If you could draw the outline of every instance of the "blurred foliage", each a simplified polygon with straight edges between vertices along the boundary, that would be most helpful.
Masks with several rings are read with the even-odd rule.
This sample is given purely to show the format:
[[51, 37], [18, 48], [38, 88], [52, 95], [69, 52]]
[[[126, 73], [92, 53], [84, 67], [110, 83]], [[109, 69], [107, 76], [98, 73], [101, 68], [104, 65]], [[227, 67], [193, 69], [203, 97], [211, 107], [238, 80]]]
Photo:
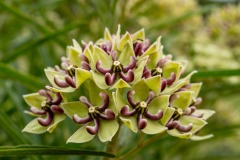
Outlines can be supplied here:
[[[83, 144], [65, 144], [65, 140], [78, 128], [67, 121], [61, 124], [53, 134], [33, 135], [20, 132], [31, 118], [22, 112], [29, 107], [23, 102], [22, 95], [36, 91], [46, 81], [43, 69], [49, 66], [53, 66], [60, 63], [60, 57], [65, 55], [66, 46], [71, 44], [72, 39], [88, 41], [95, 41], [102, 36], [104, 28], [108, 27], [112, 31], [116, 31], [117, 25], [121, 24], [123, 30], [128, 30], [132, 32], [144, 27], [151, 41], [155, 40], [157, 36], [163, 35], [164, 52], [173, 54], [175, 59], [189, 59], [189, 67], [204, 71], [210, 70], [215, 71], [222, 70], [236, 69], [233, 74], [226, 74], [221, 77], [223, 72], [214, 72], [217, 74], [205, 74], [208, 76], [195, 76], [194, 81], [203, 81], [204, 83], [201, 93], [204, 108], [214, 109], [218, 112], [210, 119], [208, 124], [200, 134], [214, 133], [215, 137], [208, 140], [198, 142], [178, 139], [168, 136], [156, 137], [154, 142], [145, 144], [137, 154], [133, 155], [132, 159], [239, 159], [240, 155], [239, 141], [240, 115], [240, 83], [239, 79], [240, 57], [240, 43], [239, 39], [240, 33], [240, 10], [239, 1], [235, 0], [159, 0], [148, 1], [142, 0], [135, 0], [131, 1], [123, 0], [53, 0], [49, 1], [41, 0], [0, 0], [0, 105], [0, 142], [1, 146], [26, 144], [59, 146], [66, 147], [76, 147], [82, 149], [90, 149], [104, 151], [106, 144], [96, 140]], [[120, 140], [121, 153], [125, 153], [135, 147], [141, 147], [140, 138], [149, 139], [150, 136], [141, 137], [141, 135], [134, 136], [130, 131], [124, 129], [120, 134]], [[38, 157], [29, 157], [29, 159], [52, 159], [57, 158], [52, 156], [42, 156]], [[59, 156], [58, 159], [79, 159], [79, 156]], [[82, 156], [83, 159], [100, 159], [90, 156]]]

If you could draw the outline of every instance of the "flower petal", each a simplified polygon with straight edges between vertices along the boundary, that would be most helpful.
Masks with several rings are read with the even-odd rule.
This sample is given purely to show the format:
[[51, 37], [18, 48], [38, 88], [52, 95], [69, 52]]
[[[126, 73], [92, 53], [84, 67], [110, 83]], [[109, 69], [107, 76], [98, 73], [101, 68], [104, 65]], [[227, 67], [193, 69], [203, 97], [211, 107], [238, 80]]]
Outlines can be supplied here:
[[66, 115], [62, 114], [54, 114], [53, 124], [50, 125], [47, 129], [48, 132], [51, 133], [52, 133], [57, 126], [58, 123], [62, 121], [66, 118]]
[[118, 120], [100, 120], [100, 126], [98, 134], [99, 139], [103, 142], [110, 141], [112, 140], [112, 138], [116, 133], [119, 127], [119, 125], [117, 121]]
[[22, 132], [26, 132], [30, 133], [37, 134], [45, 133], [47, 131], [48, 127], [45, 127], [39, 124], [37, 118], [28, 123], [22, 131]]
[[119, 79], [110, 89], [110, 90], [116, 88], [131, 88], [131, 86], [126, 82], [122, 79]]
[[202, 85], [201, 81], [200, 83], [193, 83], [189, 84], [191, 85], [191, 88], [189, 90], [194, 92], [193, 97], [194, 98], [196, 98], [198, 95]]
[[111, 56], [110, 56], [106, 53], [104, 53], [106, 52], [97, 46], [94, 46], [94, 49], [93, 56], [96, 62], [99, 60], [101, 61], [103, 68], [109, 69], [110, 67], [111, 69], [112, 64], [112, 60]]
[[54, 87], [47, 87], [54, 92], [72, 92], [76, 89], [71, 87], [70, 86], [65, 88], [62, 88], [55, 84], [54, 80], [54, 76], [57, 76], [59, 79], [64, 80], [66, 75], [62, 73], [54, 71], [50, 69], [46, 69], [44, 70], [47, 77], [49, 81], [52, 85]]
[[126, 102], [127, 101], [123, 99], [119, 89], [118, 88], [116, 92], [112, 92], [114, 93], [113, 96], [114, 101], [116, 106], [117, 111], [120, 112], [120, 111], [124, 105], [130, 105]]
[[140, 130], [146, 134], [154, 134], [161, 133], [167, 130], [167, 128], [161, 125], [159, 122], [155, 121], [147, 120], [147, 125], [144, 129]]
[[161, 46], [160, 40], [161, 42], [161, 37], [162, 36], [158, 37], [156, 42], [152, 44], [142, 56], [146, 56], [155, 52], [158, 52]]
[[88, 114], [88, 107], [86, 105], [79, 101], [75, 101], [77, 102], [69, 102], [61, 104], [61, 108], [65, 111], [63, 112], [66, 113], [71, 119], [75, 113], [76, 114], [78, 115], [78, 116], [83, 118], [87, 116]]
[[77, 88], [84, 82], [91, 77], [91, 73], [89, 71], [79, 68], [77, 68], [75, 72], [77, 73], [75, 73], [76, 79], [76, 88]]
[[153, 90], [156, 95], [160, 95], [159, 94], [161, 90], [161, 76], [160, 75], [158, 76], [151, 77], [147, 79], [145, 79], [145, 81], [146, 83], [151, 90]]
[[193, 74], [197, 73], [197, 71], [192, 71], [192, 72], [188, 74], [185, 78], [181, 79], [180, 79], [174, 83], [169, 87], [168, 87], [162, 92], [160, 93], [163, 94], [172, 94], [172, 93], [177, 91], [178, 90], [182, 87], [190, 83], [190, 79]]
[[66, 143], [82, 143], [87, 142], [91, 140], [95, 137], [95, 135], [89, 134], [86, 129], [86, 125], [84, 125], [76, 131], [67, 141]]
[[144, 101], [147, 99], [148, 95], [149, 89], [144, 80], [142, 79], [140, 80], [132, 86], [132, 90], [136, 91], [134, 92], [136, 93], [132, 95], [132, 97], [135, 102], [139, 102]]
[[197, 115], [203, 114], [203, 115], [202, 119], [205, 120], [206, 120], [214, 114], [215, 114], [215, 111], [208, 109], [198, 109], [192, 114]]
[[134, 74], [134, 79], [132, 83], [133, 84], [134, 84], [141, 79], [142, 79], [143, 70], [145, 65], [146, 65], [148, 58], [148, 56], [145, 57], [138, 60], [138, 65], [137, 63], [138, 68], [133, 70]]
[[101, 74], [93, 71], [90, 71], [92, 75], [94, 81], [98, 87], [102, 89], [106, 89], [110, 87], [106, 84], [104, 75]]
[[120, 118], [126, 126], [132, 130], [133, 132], [137, 133], [138, 131], [137, 120], [138, 119], [134, 116], [130, 117], [126, 117], [128, 118], [124, 117], [120, 117]]
[[124, 67], [125, 66], [129, 65], [130, 61], [130, 57], [135, 55], [134, 54], [134, 53], [133, 49], [132, 44], [129, 40], [128, 42], [126, 42], [122, 50], [121, 51], [120, 55], [119, 53], [119, 57], [118, 59], [121, 63]]
[[174, 113], [175, 111], [175, 109], [173, 108], [168, 107], [166, 111], [161, 119], [161, 123], [165, 126], [168, 122]]
[[136, 32], [132, 35], [132, 41], [135, 41], [140, 39], [141, 40], [145, 40], [145, 33], [144, 29], [142, 29]]
[[176, 137], [182, 138], [185, 139], [189, 139], [192, 135], [193, 134], [189, 132], [185, 133], [180, 133], [178, 130], [174, 129], [173, 130], [169, 130], [167, 131], [169, 135]]
[[81, 61], [79, 57], [79, 56], [81, 52], [80, 52], [77, 50], [72, 46], [68, 46], [67, 49], [67, 53], [70, 63], [71, 64], [76, 66], [79, 67], [81, 66]]
[[184, 110], [188, 107], [189, 107], [192, 102], [193, 94], [193, 92], [191, 91], [183, 91], [175, 93], [176, 94], [178, 98], [174, 99], [171, 103], [171, 106], [177, 108], [182, 108], [180, 109]]
[[156, 97], [149, 103], [148, 107], [148, 111], [153, 114], [155, 114], [160, 110], [164, 112], [162, 113], [165, 113], [169, 104], [169, 97], [171, 96], [167, 95], [163, 95], [161, 96]]
[[[123, 50], [124, 52], [125, 49], [123, 48], [125, 48], [127, 43], [132, 44], [132, 39], [129, 33], [127, 31], [124, 36], [123, 34], [123, 37], [122, 37], [117, 45], [118, 50], [122, 51]], [[132, 45], [129, 46], [132, 47]]]
[[23, 97], [27, 104], [31, 107], [35, 107], [39, 109], [41, 109], [41, 103], [47, 98], [43, 96], [42, 96], [37, 93], [33, 93], [31, 94], [23, 95]]
[[209, 139], [215, 136], [212, 134], [208, 134], [210, 135], [200, 136], [194, 135], [189, 138], [192, 140], [197, 141]]
[[163, 77], [166, 79], [170, 77], [171, 75], [171, 73], [175, 73], [176, 77], [176, 80], [174, 81], [178, 80], [181, 74], [182, 65], [181, 67], [180, 63], [171, 61], [168, 62], [167, 61], [163, 67]]
[[112, 38], [111, 33], [110, 33], [108, 28], [105, 28], [104, 35], [104, 39], [108, 41], [112, 41]]
[[177, 129], [169, 130], [168, 131], [169, 134], [173, 136], [175, 136], [181, 138], [189, 138], [203, 127], [207, 124], [207, 122], [199, 118], [194, 117], [190, 116], [184, 116], [180, 118], [179, 121], [182, 125], [187, 125], [191, 123], [193, 124], [193, 128], [188, 132], [184, 133], [179, 132]]

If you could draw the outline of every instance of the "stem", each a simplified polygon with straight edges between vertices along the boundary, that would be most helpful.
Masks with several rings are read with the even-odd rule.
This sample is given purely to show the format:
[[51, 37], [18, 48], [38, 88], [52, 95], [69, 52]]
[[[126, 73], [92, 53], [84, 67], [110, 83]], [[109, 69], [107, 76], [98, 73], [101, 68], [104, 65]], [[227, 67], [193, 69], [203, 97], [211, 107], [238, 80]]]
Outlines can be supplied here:
[[[118, 145], [118, 141], [120, 130], [120, 126], [119, 129], [115, 135], [112, 139], [112, 141], [108, 143], [106, 150], [107, 153], [110, 153], [115, 154], [116, 149], [117, 151]], [[108, 160], [111, 158], [107, 157], [103, 157], [102, 160]]]
[[155, 141], [156, 141], [164, 135], [166, 135], [162, 133], [157, 135], [156, 135], [149, 139], [144, 142], [141, 141], [136, 145], [137, 146], [122, 156], [119, 157], [118, 160], [124, 160], [128, 159], [134, 155], [142, 149], [149, 145]]

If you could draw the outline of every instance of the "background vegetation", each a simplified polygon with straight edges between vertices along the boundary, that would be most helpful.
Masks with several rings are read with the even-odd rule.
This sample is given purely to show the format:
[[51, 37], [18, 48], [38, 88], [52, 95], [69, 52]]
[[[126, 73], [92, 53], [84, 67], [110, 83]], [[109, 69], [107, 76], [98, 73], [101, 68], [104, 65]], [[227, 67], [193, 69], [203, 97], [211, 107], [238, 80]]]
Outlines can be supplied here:
[[[141, 135], [134, 136], [129, 130], [125, 132], [128, 136], [120, 135], [121, 139], [122, 154], [139, 145], [141, 150], [132, 155], [132, 159], [240, 159], [240, 153], [240, 76], [240, 8], [238, 0], [157, 0], [151, 1], [139, 0], [49, 0], [0, 0], [0, 7], [0, 126], [0, 139], [1, 151], [4, 146], [27, 145], [42, 145], [66, 147], [73, 147], [81, 149], [89, 149], [104, 152], [106, 144], [101, 143], [97, 140], [84, 144], [64, 144], [69, 136], [77, 128], [66, 120], [51, 134], [34, 135], [20, 132], [32, 118], [23, 112], [29, 108], [23, 100], [22, 95], [38, 91], [47, 83], [43, 69], [60, 63], [60, 57], [65, 55], [66, 46], [72, 44], [72, 39], [79, 41], [94, 41], [103, 36], [103, 31], [106, 26], [114, 33], [117, 29], [117, 25], [121, 24], [123, 31], [134, 32], [144, 27], [150, 40], [154, 41], [159, 35], [163, 36], [162, 40], [165, 54], [174, 54], [174, 59], [185, 59], [189, 60], [188, 70], [196, 69], [201, 71], [193, 77], [193, 81], [203, 81], [203, 87], [200, 93], [204, 100], [201, 107], [216, 110], [216, 114], [208, 120], [209, 124], [202, 130], [201, 134], [211, 133], [215, 135], [212, 139], [199, 142], [179, 139], [168, 136], [156, 137], [154, 142], [141, 145], [140, 140]], [[28, 156], [29, 159], [87, 159], [99, 159], [99, 157], [82, 155], [81, 157], [77, 156]], [[149, 139], [146, 135], [143, 139]], [[4, 159], [15, 159], [10, 157]]]

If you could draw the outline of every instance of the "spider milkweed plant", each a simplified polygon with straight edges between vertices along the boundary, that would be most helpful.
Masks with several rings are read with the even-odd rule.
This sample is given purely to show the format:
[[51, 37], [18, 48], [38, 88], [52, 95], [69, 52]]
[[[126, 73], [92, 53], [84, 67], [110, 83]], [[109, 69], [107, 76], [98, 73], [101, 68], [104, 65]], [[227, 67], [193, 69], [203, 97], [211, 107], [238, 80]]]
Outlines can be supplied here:
[[133, 133], [141, 132], [145, 134], [156, 134], [165, 133], [176, 137], [197, 140], [201, 140], [211, 137], [211, 135], [203, 136], [197, 136], [198, 131], [207, 124], [206, 120], [216, 112], [206, 109], [197, 109], [202, 100], [198, 95], [203, 83], [190, 83], [190, 77], [197, 72], [193, 71], [184, 77], [186, 62], [180, 62], [172, 60], [172, 56], [163, 54], [163, 47], [160, 41], [161, 37], [152, 43], [145, 36], [144, 28], [132, 34], [129, 33], [121, 34], [120, 24], [116, 34], [111, 34], [106, 27], [104, 37], [95, 42], [84, 43], [83, 41], [81, 45], [73, 39], [73, 45], [67, 47], [67, 56], [61, 58], [61, 64], [53, 67], [49, 67], [44, 70], [49, 81], [49, 85], [35, 93], [29, 94], [23, 96], [26, 102], [31, 108], [25, 112], [35, 117], [22, 131], [37, 134], [48, 132], [53, 132], [58, 123], [62, 122], [67, 117], [80, 128], [68, 138], [67, 143], [82, 143], [90, 141], [97, 136], [102, 142], [111, 141], [114, 136], [118, 132], [120, 124], [126, 125]]

